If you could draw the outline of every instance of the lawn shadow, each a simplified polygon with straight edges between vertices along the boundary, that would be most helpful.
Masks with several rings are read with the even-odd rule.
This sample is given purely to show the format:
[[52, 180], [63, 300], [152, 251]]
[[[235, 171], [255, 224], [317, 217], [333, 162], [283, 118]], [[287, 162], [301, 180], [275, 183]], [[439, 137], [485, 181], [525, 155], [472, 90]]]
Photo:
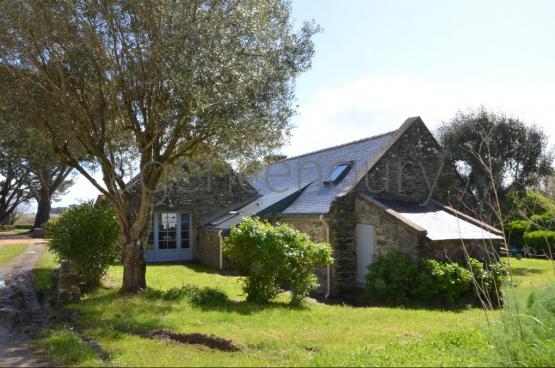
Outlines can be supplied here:
[[440, 311], [460, 313], [471, 308], [478, 308], [481, 306], [474, 305], [469, 299], [455, 305], [447, 305], [440, 303], [383, 303], [369, 300], [361, 293], [351, 293], [336, 297], [331, 297], [326, 299], [323, 295], [317, 295], [313, 297], [317, 302], [328, 305], [341, 306], [346, 306], [354, 308], [400, 308], [408, 310]]
[[193, 285], [184, 285], [184, 286], [163, 291], [155, 289], [149, 289], [146, 296], [148, 298], [169, 301], [174, 301], [187, 300], [194, 307], [204, 311], [210, 311], [233, 312], [245, 315], [249, 315], [266, 310], [271, 309], [306, 310], [308, 307], [304, 305], [293, 305], [282, 302], [272, 302], [263, 304], [244, 301], [231, 300], [225, 292], [219, 289], [210, 287], [204, 287], [200, 288]]
[[513, 276], [525, 276], [533, 274], [540, 274], [544, 273], [544, 271], [540, 269], [536, 269], [527, 267], [520, 267], [516, 268], [512, 268], [511, 272]]
[[183, 261], [181, 262], [166, 262], [148, 263], [147, 268], [153, 268], [169, 266], [182, 266], [197, 273], [202, 273], [214, 275], [222, 275], [226, 276], [231, 275], [236, 275], [236, 272], [229, 270], [219, 270], [213, 267], [208, 266], [200, 264], [198, 261]]
[[[65, 315], [70, 317], [71, 321], [77, 328], [84, 329], [91, 328], [95, 329], [102, 326], [109, 326], [109, 328], [102, 328], [102, 336], [107, 339], [118, 340], [125, 338], [125, 335], [134, 335], [144, 337], [155, 331], [171, 331], [172, 327], [165, 319], [160, 317], [180, 307], [179, 301], [186, 301], [201, 311], [216, 311], [249, 315], [270, 309], [306, 310], [306, 306], [294, 306], [281, 302], [274, 302], [266, 304], [258, 304], [245, 301], [230, 300], [226, 293], [218, 289], [209, 287], [200, 288], [193, 285], [186, 285], [179, 288], [174, 288], [164, 291], [150, 288], [145, 294], [131, 295], [121, 293], [112, 289], [99, 295], [89, 297], [86, 303], [77, 304], [69, 306]], [[123, 300], [126, 309], [112, 311], [107, 313], [106, 307], [116, 304], [121, 304]], [[61, 314], [58, 318], [62, 322], [65, 317]]]

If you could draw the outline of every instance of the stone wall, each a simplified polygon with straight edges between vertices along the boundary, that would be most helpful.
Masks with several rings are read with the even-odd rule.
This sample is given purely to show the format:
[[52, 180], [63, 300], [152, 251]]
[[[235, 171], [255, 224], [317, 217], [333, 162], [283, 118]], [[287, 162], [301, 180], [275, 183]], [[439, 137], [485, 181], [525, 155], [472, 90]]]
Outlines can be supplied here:
[[446, 261], [452, 261], [462, 263], [466, 263], [466, 255], [484, 261], [489, 261], [488, 254], [490, 255], [499, 254], [498, 250], [499, 244], [499, 240], [463, 240], [457, 239], [455, 240], [449, 240], [435, 241], [427, 240], [421, 255], [423, 257]]
[[362, 198], [358, 197], [355, 200], [355, 207], [357, 223], [362, 224], [369, 224], [375, 226], [375, 257], [381, 256], [393, 251], [400, 251], [408, 255], [413, 259], [417, 259], [424, 243], [424, 236], [413, 228], [398, 219], [387, 213], [382, 209]]
[[309, 235], [312, 241], [317, 242], [326, 242], [327, 240], [326, 228], [325, 227], [320, 220], [319, 217], [309, 216], [292, 216], [288, 217], [280, 217], [276, 221], [290, 225], [300, 231]]
[[413, 202], [423, 202], [430, 198], [445, 204], [457, 205], [462, 195], [465, 201], [473, 201], [472, 197], [466, 191], [465, 184], [455, 169], [448, 161], [434, 137], [421, 121], [417, 121], [407, 129], [377, 163], [373, 167], [368, 174], [359, 184], [356, 190], [363, 191], [376, 197]]
[[332, 268], [331, 277], [331, 285], [332, 295], [338, 295], [352, 291], [356, 286], [355, 280], [356, 278], [356, 225], [357, 221], [354, 203], [355, 194], [351, 192], [343, 197], [339, 197], [332, 205], [328, 217], [328, 222], [330, 226], [330, 242], [333, 247], [334, 264]]
[[204, 228], [200, 228], [198, 232], [198, 241], [197, 245], [193, 249], [193, 258], [203, 264], [218, 269], [220, 268], [220, 239], [217, 231], [209, 230]]

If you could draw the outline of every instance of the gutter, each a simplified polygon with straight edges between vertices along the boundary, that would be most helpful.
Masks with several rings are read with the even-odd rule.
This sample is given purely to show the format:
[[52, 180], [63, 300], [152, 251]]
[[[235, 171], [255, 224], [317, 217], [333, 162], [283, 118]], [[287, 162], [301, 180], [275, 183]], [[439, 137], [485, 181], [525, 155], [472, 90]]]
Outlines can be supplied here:
[[[327, 279], [327, 288], [326, 293], [324, 298], [327, 299], [329, 298], [331, 291], [331, 265], [328, 264], [326, 267]], [[324, 216], [322, 213], [319, 217], [320, 222], [323, 224], [326, 230], [326, 242], [329, 243], [329, 237], [330, 239], [329, 232], [329, 226], [325, 220], [324, 221]]]
[[218, 230], [219, 244], [219, 269], [222, 270], [223, 268], [223, 244], [222, 229]]

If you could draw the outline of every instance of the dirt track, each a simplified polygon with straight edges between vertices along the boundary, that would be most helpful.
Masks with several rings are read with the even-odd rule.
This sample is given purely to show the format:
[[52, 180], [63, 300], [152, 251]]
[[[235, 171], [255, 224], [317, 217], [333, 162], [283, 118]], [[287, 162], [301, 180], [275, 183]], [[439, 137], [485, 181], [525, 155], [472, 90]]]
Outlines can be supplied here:
[[44, 366], [48, 365], [37, 360], [29, 349], [27, 345], [31, 332], [46, 321], [46, 315], [39, 304], [32, 286], [31, 270], [45, 250], [44, 239], [33, 239], [26, 236], [0, 234], [0, 249], [9, 244], [28, 244], [26, 251], [8, 262], [0, 266], [0, 366]]

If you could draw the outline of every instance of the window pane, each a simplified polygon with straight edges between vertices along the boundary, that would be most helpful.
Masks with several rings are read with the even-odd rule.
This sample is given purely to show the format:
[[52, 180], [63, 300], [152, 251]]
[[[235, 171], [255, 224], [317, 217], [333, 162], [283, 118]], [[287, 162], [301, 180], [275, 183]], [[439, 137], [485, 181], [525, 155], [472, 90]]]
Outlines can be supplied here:
[[175, 249], [177, 246], [177, 214], [173, 213], [159, 213], [159, 224], [158, 228], [159, 232], [159, 249]]
[[330, 176], [330, 180], [333, 181], [337, 180], [337, 178], [350, 166], [346, 164], [341, 164], [343, 165], [339, 165], [335, 168]]
[[346, 176], [351, 168], [351, 164], [338, 164], [331, 173], [329, 179], [326, 183], [332, 183], [336, 185]]

